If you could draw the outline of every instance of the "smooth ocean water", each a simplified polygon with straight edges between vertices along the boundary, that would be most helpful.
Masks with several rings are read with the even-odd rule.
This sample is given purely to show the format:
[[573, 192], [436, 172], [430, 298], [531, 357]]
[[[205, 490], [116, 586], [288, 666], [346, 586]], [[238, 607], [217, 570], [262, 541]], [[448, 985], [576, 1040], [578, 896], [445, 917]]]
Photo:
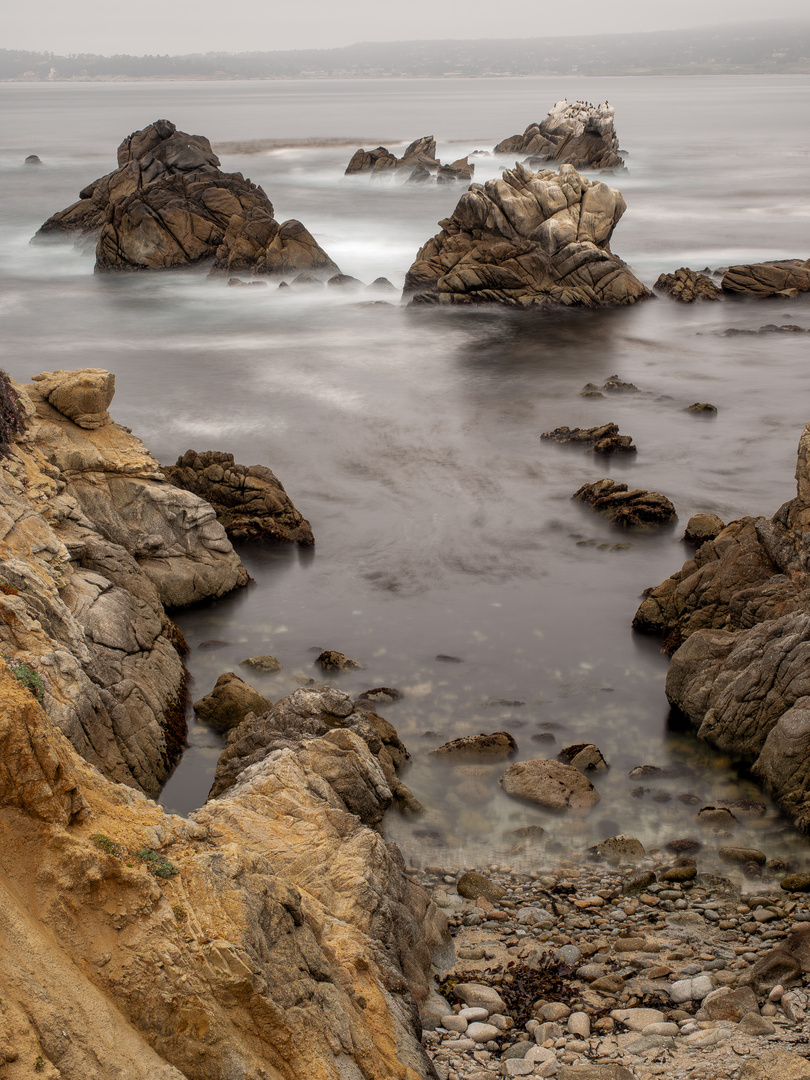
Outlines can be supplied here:
[[[416, 824], [389, 814], [387, 828], [414, 862], [554, 861], [616, 832], [631, 832], [651, 847], [698, 831], [686, 793], [710, 804], [759, 794], [728, 760], [669, 724], [663, 687], [667, 664], [655, 641], [634, 636], [629, 627], [642, 590], [674, 572], [688, 555], [679, 538], [691, 513], [711, 510], [727, 520], [749, 513], [771, 514], [794, 493], [795, 445], [810, 414], [810, 345], [803, 335], [723, 338], [723, 329], [787, 322], [810, 328], [809, 301], [682, 307], [660, 299], [628, 310], [542, 314], [494, 310], [444, 311], [364, 304], [334, 290], [229, 289], [201, 273], [95, 276], [92, 256], [65, 245], [30, 247], [27, 241], [46, 216], [75, 200], [81, 186], [115, 166], [115, 148], [125, 135], [161, 116], [210, 138], [226, 170], [243, 172], [266, 189], [280, 219], [299, 217], [345, 272], [367, 282], [383, 274], [399, 287], [416, 251], [453, 207], [461, 191], [451, 186], [410, 188], [342, 176], [352, 149], [435, 134], [443, 161], [485, 148], [539, 120], [559, 97], [612, 101], [629, 172], [607, 180], [621, 189], [629, 207], [611, 245], [650, 286], [661, 271], [810, 254], [808, 77], [682, 78], [0, 85], [3, 121], [0, 139], [0, 301], [3, 367], [21, 381], [42, 370], [99, 365], [117, 373], [114, 419], [131, 427], [166, 464], [189, 448], [232, 451], [238, 461], [271, 466], [315, 530], [315, 552], [251, 546], [241, 552], [256, 583], [245, 591], [178, 617], [191, 646], [195, 698], [248, 655], [274, 653], [285, 671], [251, 680], [273, 700], [313, 675], [316, 650], [337, 648], [366, 666], [335, 681], [352, 695], [377, 684], [401, 688], [404, 700], [383, 709], [413, 754], [405, 779], [428, 809]], [[550, 755], [571, 742], [595, 741], [612, 767], [595, 779], [603, 800], [586, 819], [559, 818], [506, 798], [495, 783], [503, 767], [437, 767], [426, 751], [457, 735], [505, 729], [515, 734], [521, 758]], [[679, 526], [660, 533], [624, 535], [570, 497], [580, 485], [605, 475], [667, 494], [679, 509]], [[191, 748], [163, 794], [166, 806], [185, 813], [205, 800], [221, 741], [191, 718]], [[637, 458], [607, 460], [540, 440], [541, 432], [560, 425], [587, 426], [611, 420], [635, 438]], [[807, 849], [770, 806], [764, 820], [737, 829], [734, 839], [807, 862]], [[638, 385], [640, 394], [584, 400], [580, 389], [615, 374]], [[639, 784], [626, 774], [639, 763], [684, 766], [683, 776]], [[541, 823], [545, 842], [515, 853], [511, 828]], [[496, 175], [508, 160], [476, 157], [476, 181]], [[709, 421], [683, 411], [693, 401], [711, 401], [720, 412]], [[246, 144], [307, 140], [311, 144], [246, 154]], [[40, 154], [43, 169], [22, 166], [28, 153]]]

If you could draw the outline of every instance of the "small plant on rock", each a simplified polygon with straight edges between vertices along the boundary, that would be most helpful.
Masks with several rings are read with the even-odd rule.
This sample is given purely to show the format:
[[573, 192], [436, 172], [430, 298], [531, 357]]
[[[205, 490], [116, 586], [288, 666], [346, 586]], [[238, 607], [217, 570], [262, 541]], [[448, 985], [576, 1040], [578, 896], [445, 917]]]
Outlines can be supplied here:
[[39, 1072], [43, 1071], [45, 1063], [43, 1056], [41, 1054], [36, 1057], [33, 1067], [35, 1071]]
[[14, 391], [5, 372], [0, 371], [0, 457], [6, 456], [9, 447], [16, 435], [23, 434], [23, 423], [19, 408], [17, 396]]
[[134, 853], [135, 858], [147, 863], [148, 868], [155, 876], [166, 879], [175, 875], [179, 872], [177, 867], [175, 866], [159, 853], [153, 849], [146, 848]]
[[9, 596], [18, 595], [19, 591], [16, 587], [5, 582], [0, 581], [0, 594]]
[[98, 846], [108, 854], [113, 856], [118, 859], [122, 858], [124, 854], [124, 850], [120, 844], [104, 834], [94, 834], [91, 838]]
[[14, 657], [5, 661], [15, 678], [31, 692], [38, 702], [42, 702], [45, 692], [45, 681], [40, 672], [32, 664]]

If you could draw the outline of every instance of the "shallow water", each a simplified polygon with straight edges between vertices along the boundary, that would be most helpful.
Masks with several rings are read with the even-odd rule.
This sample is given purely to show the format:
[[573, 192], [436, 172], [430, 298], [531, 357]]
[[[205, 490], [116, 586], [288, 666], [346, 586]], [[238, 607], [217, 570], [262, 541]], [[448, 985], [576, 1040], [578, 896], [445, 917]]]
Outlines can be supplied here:
[[[316, 551], [248, 546], [241, 553], [256, 583], [236, 595], [177, 617], [190, 645], [195, 698], [247, 656], [272, 652], [285, 666], [280, 676], [250, 676], [274, 700], [317, 673], [312, 660], [321, 648], [337, 648], [365, 665], [334, 680], [349, 693], [384, 684], [404, 691], [403, 701], [380, 709], [397, 728], [414, 758], [404, 778], [428, 809], [417, 824], [389, 815], [387, 827], [414, 862], [553, 859], [625, 830], [651, 846], [697, 831], [689, 793], [705, 804], [759, 795], [723, 756], [670, 726], [663, 688], [667, 665], [655, 641], [634, 636], [629, 628], [641, 591], [676, 570], [683, 560], [682, 525], [693, 512], [771, 514], [794, 493], [795, 446], [808, 415], [810, 345], [805, 337], [723, 337], [723, 329], [787, 322], [810, 327], [809, 301], [681, 307], [660, 299], [628, 310], [545, 314], [417, 309], [360, 303], [372, 297], [330, 290], [229, 289], [199, 273], [94, 276], [91, 256], [63, 244], [29, 247], [29, 237], [49, 214], [73, 201], [84, 184], [113, 167], [120, 138], [162, 115], [223, 145], [252, 140], [363, 137], [367, 146], [435, 133], [442, 160], [451, 160], [521, 130], [562, 96], [612, 101], [629, 172], [611, 179], [629, 204], [611, 245], [648, 285], [664, 270], [808, 254], [808, 77], [761, 78], [132, 84], [0, 85], [5, 124], [0, 151], [0, 308], [4, 319], [2, 366], [18, 379], [58, 367], [103, 366], [117, 373], [116, 420], [131, 427], [168, 464], [189, 447], [232, 451], [239, 462], [269, 464], [315, 529]], [[383, 274], [399, 287], [416, 252], [459, 198], [453, 186], [413, 189], [341, 176], [353, 147], [331, 144], [222, 155], [223, 169], [243, 171], [267, 190], [279, 218], [300, 217], [345, 273], [367, 282]], [[522, 758], [550, 755], [569, 743], [595, 741], [612, 767], [595, 779], [603, 799], [587, 818], [555, 817], [508, 798], [496, 787], [501, 768], [440, 767], [426, 751], [463, 733], [511, 730]], [[605, 475], [667, 494], [679, 509], [679, 527], [651, 534], [621, 534], [570, 497], [580, 485]], [[191, 719], [191, 748], [162, 795], [167, 807], [186, 813], [206, 798], [220, 739]], [[560, 425], [589, 426], [611, 420], [633, 436], [640, 452], [632, 459], [607, 459], [541, 441], [541, 432]], [[769, 806], [765, 819], [741, 825], [734, 839], [805, 860], [807, 849]], [[580, 388], [615, 374], [638, 385], [640, 394], [584, 400]], [[534, 822], [548, 830], [545, 846], [515, 854], [508, 830]], [[684, 766], [678, 777], [634, 782], [626, 773], [640, 763]], [[476, 157], [477, 180], [495, 175], [509, 161]], [[683, 411], [693, 401], [711, 401], [720, 412], [709, 420]], [[44, 158], [41, 170], [21, 165], [28, 152]]]

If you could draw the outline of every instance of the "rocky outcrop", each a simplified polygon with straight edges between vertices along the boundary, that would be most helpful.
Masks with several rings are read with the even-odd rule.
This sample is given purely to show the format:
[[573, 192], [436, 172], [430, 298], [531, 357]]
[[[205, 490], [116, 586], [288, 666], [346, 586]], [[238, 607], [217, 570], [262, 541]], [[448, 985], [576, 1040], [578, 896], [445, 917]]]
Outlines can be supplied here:
[[451, 762], [486, 761], [499, 760], [510, 756], [517, 751], [517, 745], [513, 736], [509, 732], [501, 731], [488, 734], [484, 733], [476, 735], [460, 737], [430, 751], [431, 756]]
[[597, 453], [607, 454], [616, 452], [637, 453], [637, 448], [634, 444], [631, 436], [619, 434], [618, 424], [608, 423], [587, 429], [576, 428], [572, 429], [566, 426], [542, 433], [541, 438], [565, 444], [572, 443], [582, 445], [591, 449]]
[[198, 720], [208, 724], [218, 730], [227, 730], [238, 726], [249, 713], [263, 714], [273, 706], [271, 702], [233, 672], [228, 672], [219, 676], [215, 685], [211, 692], [193, 704], [193, 708]]
[[214, 272], [272, 274], [307, 271], [332, 275], [339, 270], [301, 223], [292, 219], [279, 225], [265, 192], [238, 173], [221, 173], [218, 159], [206, 138], [179, 132], [170, 121], [159, 120], [126, 138], [118, 148], [118, 168], [82, 189], [79, 201], [48, 219], [38, 231], [35, 240], [55, 235], [72, 235], [96, 244], [96, 270], [164, 269], [202, 263], [211, 264]]
[[803, 433], [799, 444], [796, 498], [782, 507], [773, 519], [747, 518], [729, 523], [714, 539], [705, 541], [679, 572], [649, 592], [634, 617], [633, 627], [640, 632], [661, 634], [673, 656], [665, 688], [670, 702], [688, 718], [703, 738], [750, 766], [789, 815], [805, 830], [810, 830], [810, 684], [806, 676], [810, 645], [810, 602], [808, 544], [810, 521], [810, 426]]
[[500, 142], [494, 149], [494, 153], [513, 154], [528, 154], [530, 159], [527, 163], [534, 169], [546, 162], [572, 165], [578, 169], [620, 169], [624, 166], [614, 125], [614, 108], [606, 102], [600, 105], [578, 101], [570, 104], [564, 99], [555, 104], [541, 123], [530, 124], [522, 135], [515, 135]]
[[110, 777], [155, 795], [176, 761], [185, 738], [185, 673], [181, 658], [182, 638], [165, 609], [224, 594], [247, 581], [246, 573], [208, 503], [165, 482], [157, 461], [130, 431], [104, 419], [115, 386], [112, 376], [103, 370], [42, 373], [29, 388], [15, 387], [26, 430], [10, 447], [5, 467], [0, 475], [0, 654], [32, 665], [41, 674], [45, 711], [80, 754]]
[[172, 484], [197, 495], [212, 505], [228, 536], [240, 539], [259, 539], [280, 542], [294, 542], [306, 547], [314, 544], [314, 538], [309, 524], [291, 502], [282, 484], [269, 468], [257, 465], [247, 466], [236, 464], [232, 455], [214, 451], [197, 452], [189, 449], [174, 465], [165, 467], [162, 472]]
[[591, 307], [630, 304], [652, 295], [610, 249], [611, 236], [626, 207], [619, 191], [581, 177], [572, 166], [563, 165], [558, 174], [546, 170], [535, 174], [521, 164], [483, 185], [473, 184], [462, 196], [451, 217], [439, 223], [443, 230], [421, 248], [405, 279], [405, 294], [415, 302], [457, 304], [495, 302], [523, 308], [553, 304]]
[[791, 259], [764, 263], [733, 266], [726, 270], [723, 276], [721, 285], [723, 292], [735, 295], [750, 296], [757, 298], [778, 297], [784, 299], [791, 299], [802, 293], [810, 292], [810, 260]]
[[0, 1053], [9, 1078], [37, 1073], [62, 1080], [207, 1080], [252, 1076], [275, 1080], [413, 1080], [436, 1076], [420, 1045], [416, 1006], [426, 996], [432, 951], [447, 944], [446, 923], [421, 887], [407, 879], [400, 853], [357, 814], [362, 803], [376, 808], [388, 792], [380, 766], [361, 737], [341, 730], [274, 753], [240, 775], [235, 786], [187, 820], [168, 815], [145, 797], [105, 779], [82, 759], [0, 661]]
[[654, 287], [657, 292], [662, 292], [668, 295], [673, 299], [685, 303], [690, 303], [700, 300], [714, 301], [723, 299], [722, 290], [718, 288], [707, 274], [694, 271], [687, 268], [681, 268], [670, 274], [661, 274], [657, 280]]
[[443, 165], [436, 155], [436, 142], [434, 136], [424, 136], [411, 143], [399, 159], [383, 146], [370, 151], [359, 149], [353, 155], [345, 171], [345, 175], [369, 174], [374, 177], [398, 175], [405, 176], [409, 183], [431, 182], [446, 183], [461, 182], [470, 183], [474, 172], [474, 164], [469, 162], [468, 157]]
[[662, 494], [641, 489], [628, 489], [627, 484], [617, 484], [612, 480], [607, 478], [582, 486], [572, 497], [585, 502], [604, 515], [613, 523], [625, 528], [633, 528], [667, 524], [677, 520], [677, 514], [671, 501]]

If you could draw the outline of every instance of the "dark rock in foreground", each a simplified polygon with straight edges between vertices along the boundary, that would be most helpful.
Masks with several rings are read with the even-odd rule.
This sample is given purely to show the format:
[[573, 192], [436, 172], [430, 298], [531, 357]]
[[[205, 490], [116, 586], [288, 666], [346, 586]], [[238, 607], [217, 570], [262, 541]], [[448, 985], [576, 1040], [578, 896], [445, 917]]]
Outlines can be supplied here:
[[810, 526], [810, 426], [805, 429], [799, 443], [796, 498], [784, 505], [773, 518], [745, 518], [731, 523], [713, 539], [702, 544], [682, 569], [650, 592], [637, 611], [632, 626], [641, 632], [661, 634], [674, 654], [665, 686], [668, 699], [697, 728], [697, 735], [749, 765], [800, 828], [810, 830], [810, 581], [808, 577], [808, 530]]
[[541, 123], [531, 124], [522, 135], [515, 135], [500, 142], [494, 149], [494, 153], [517, 153], [530, 155], [529, 165], [535, 168], [546, 162], [567, 163], [577, 168], [604, 169], [624, 169], [614, 125], [614, 108], [606, 102], [597, 106], [580, 101], [570, 104], [564, 99], [555, 104]]
[[677, 519], [675, 508], [669, 499], [659, 493], [636, 489], [629, 490], [626, 484], [616, 484], [610, 479], [603, 479], [593, 483], [584, 485], [574, 494], [573, 498], [580, 499], [604, 514], [614, 523], [626, 528], [634, 528], [655, 525], [669, 524]]
[[168, 120], [159, 120], [126, 138], [118, 148], [118, 169], [94, 181], [81, 191], [79, 201], [48, 219], [36, 234], [35, 240], [54, 235], [70, 235], [96, 242], [96, 270], [164, 269], [210, 262], [216, 272], [278, 274], [308, 270], [332, 275], [340, 271], [301, 223], [292, 219], [280, 224], [274, 218], [273, 207], [263, 190], [238, 173], [221, 173], [219, 160], [205, 137], [181, 133]]
[[451, 217], [439, 223], [443, 230], [423, 245], [407, 275], [404, 292], [416, 303], [464, 304], [494, 302], [522, 308], [552, 304], [592, 307], [631, 304], [652, 295], [608, 246], [614, 230], [626, 207], [619, 191], [581, 177], [571, 165], [563, 165], [558, 174], [547, 170], [535, 174], [521, 164], [483, 185], [473, 184], [462, 196]]
[[241, 539], [249, 538], [298, 543], [304, 547], [315, 543], [310, 525], [292, 504], [281, 483], [269, 468], [257, 465], [247, 466], [236, 464], [232, 455], [214, 451], [198, 452], [191, 449], [179, 458], [174, 466], [163, 467], [164, 475], [176, 486], [200, 496], [212, 505], [229, 536]]

